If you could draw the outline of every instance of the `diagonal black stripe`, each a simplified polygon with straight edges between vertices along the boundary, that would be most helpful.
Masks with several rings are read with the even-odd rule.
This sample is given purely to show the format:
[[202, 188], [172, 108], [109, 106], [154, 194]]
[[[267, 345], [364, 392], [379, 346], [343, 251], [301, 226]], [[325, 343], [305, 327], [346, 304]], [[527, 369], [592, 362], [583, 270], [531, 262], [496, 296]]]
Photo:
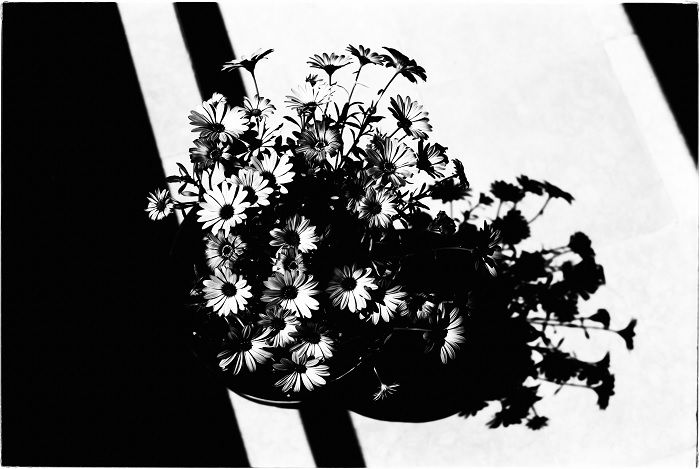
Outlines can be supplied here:
[[315, 462], [318, 467], [366, 467], [357, 436], [348, 411], [341, 409], [336, 406], [320, 403], [312, 403], [301, 408], [300, 412], [305, 432], [310, 445]]
[[164, 176], [116, 4], [101, 3], [41, 4], [5, 3], [3, 9], [2, 82], [2, 464], [36, 466], [232, 466], [248, 465], [225, 390], [204, 374], [186, 349], [177, 323], [182, 314], [176, 294], [182, 287], [170, 273], [167, 247], [177, 227], [174, 219], [158, 224], [149, 223], [144, 212], [146, 193]]
[[185, 44], [188, 50], [198, 87], [203, 98], [208, 99], [215, 92], [221, 93], [234, 103], [241, 103], [245, 94], [245, 90], [239, 71], [222, 73], [221, 69], [224, 62], [234, 59], [234, 54], [218, 4], [206, 2], [178, 2], [174, 4], [176, 13]]
[[[245, 92], [239, 72], [220, 72], [224, 62], [235, 58], [220, 10], [217, 3], [174, 3], [180, 26], [202, 97], [207, 99], [214, 92], [219, 92], [225, 95], [230, 102], [241, 103]], [[349, 414], [346, 410], [326, 405], [305, 406], [300, 413], [310, 447], [316, 463], [320, 467], [364, 467], [363, 455]]]

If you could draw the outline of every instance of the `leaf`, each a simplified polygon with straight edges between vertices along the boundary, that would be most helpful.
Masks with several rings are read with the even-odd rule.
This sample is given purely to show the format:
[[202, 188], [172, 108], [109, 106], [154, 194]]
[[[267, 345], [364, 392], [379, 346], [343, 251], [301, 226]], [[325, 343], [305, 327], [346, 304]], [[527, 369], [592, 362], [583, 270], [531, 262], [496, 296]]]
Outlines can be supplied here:
[[183, 182], [183, 178], [180, 176], [169, 176], [167, 177], [166, 178], [166, 183], [172, 183]]

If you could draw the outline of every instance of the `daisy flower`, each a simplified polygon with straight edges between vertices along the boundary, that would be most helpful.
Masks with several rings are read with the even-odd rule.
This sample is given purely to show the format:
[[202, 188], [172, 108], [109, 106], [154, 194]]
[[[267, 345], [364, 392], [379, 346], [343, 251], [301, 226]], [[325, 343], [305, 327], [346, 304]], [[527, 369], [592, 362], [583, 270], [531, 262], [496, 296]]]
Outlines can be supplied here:
[[293, 215], [287, 222], [284, 228], [274, 228], [270, 233], [273, 239], [269, 242], [271, 246], [278, 246], [299, 249], [300, 252], [306, 253], [317, 248], [316, 243], [320, 240], [315, 232], [315, 226], [310, 224], [309, 220], [303, 216]]
[[265, 121], [263, 121], [262, 128], [259, 128], [257, 133], [249, 134], [243, 137], [248, 149], [240, 157], [247, 161], [253, 158], [258, 157], [264, 153], [274, 151], [275, 140], [278, 136], [277, 131], [283, 126], [281, 124], [274, 128], [266, 125]]
[[199, 216], [198, 221], [204, 223], [203, 228], [205, 229], [210, 228], [214, 234], [223, 229], [227, 235], [231, 228], [242, 222], [247, 217], [244, 211], [251, 205], [245, 201], [247, 192], [237, 185], [230, 185], [224, 181], [220, 186], [216, 185], [204, 192], [204, 201], [199, 203], [200, 209], [197, 213]]
[[276, 256], [273, 260], [273, 271], [282, 273], [285, 272], [293, 272], [304, 273], [306, 270], [302, 255], [296, 248], [283, 248], [285, 247], [279, 249]]
[[292, 272], [275, 273], [263, 283], [267, 289], [263, 291], [262, 301], [267, 303], [278, 304], [284, 308], [289, 309], [305, 317], [311, 317], [311, 310], [317, 310], [319, 307], [319, 302], [312, 297], [320, 292], [314, 288], [319, 284], [315, 281], [312, 276], [307, 276], [302, 273], [292, 271]]
[[335, 342], [331, 337], [327, 328], [318, 324], [312, 323], [310, 324], [302, 324], [296, 327], [296, 331], [291, 333], [291, 336], [297, 340], [297, 343], [290, 349], [293, 357], [299, 359], [303, 357], [308, 358], [314, 357], [325, 360], [330, 358], [335, 350]]
[[218, 269], [213, 273], [208, 280], [204, 280], [204, 297], [207, 301], [206, 307], [211, 307], [221, 316], [232, 314], [236, 314], [243, 309], [252, 295], [250, 292], [250, 287], [244, 278], [235, 274], [228, 268]]
[[283, 377], [276, 382], [274, 386], [281, 387], [283, 392], [297, 392], [301, 391], [302, 386], [309, 391], [326, 384], [324, 377], [329, 376], [328, 366], [320, 364], [321, 360], [316, 358], [308, 360], [302, 357], [296, 359], [292, 356], [292, 360], [283, 357], [280, 362], [273, 364], [274, 370], [282, 373]]
[[330, 81], [333, 73], [339, 69], [351, 63], [347, 57], [343, 55], [338, 55], [334, 53], [328, 54], [324, 52], [321, 56], [317, 54], [310, 58], [310, 60], [306, 62], [313, 68], [321, 69], [327, 73]]
[[251, 99], [245, 96], [243, 107], [245, 117], [250, 120], [258, 120], [272, 114], [276, 109], [274, 105], [272, 105], [270, 100], [256, 95]]
[[309, 162], [321, 163], [325, 161], [327, 157], [333, 157], [337, 152], [341, 145], [341, 140], [339, 132], [335, 129], [326, 126], [324, 123], [316, 121], [313, 127], [303, 131], [298, 141], [298, 148], [304, 155]]
[[428, 139], [427, 133], [432, 131], [432, 127], [429, 123], [428, 112], [423, 111], [423, 106], [419, 105], [417, 101], [412, 101], [410, 97], [403, 98], [397, 95], [398, 102], [395, 98], [390, 98], [390, 106], [389, 110], [397, 121], [397, 126], [405, 131], [408, 136], [421, 139]]
[[371, 51], [369, 48], [366, 48], [361, 45], [356, 48], [351, 45], [347, 45], [349, 46], [345, 49], [349, 52], [357, 59], [361, 67], [365, 65], [369, 64], [384, 65], [384, 56]]
[[260, 314], [258, 323], [265, 331], [264, 335], [268, 343], [275, 347], [283, 347], [294, 342], [294, 337], [290, 334], [297, 331], [296, 326], [299, 325], [299, 320], [293, 311], [284, 308], [278, 305], [274, 305], [265, 309], [265, 312]]
[[353, 211], [357, 211], [360, 203], [365, 197], [373, 181], [370, 179], [365, 171], [360, 171], [354, 175], [350, 175], [344, 179], [343, 186], [343, 195], [347, 202], [347, 209]]
[[157, 188], [154, 192], [150, 193], [147, 198], [148, 204], [145, 210], [151, 220], [160, 220], [171, 214], [173, 207], [173, 202], [169, 192], [167, 189], [161, 190]]
[[270, 204], [268, 198], [274, 189], [268, 186], [268, 181], [259, 173], [252, 169], [246, 168], [240, 170], [237, 176], [232, 177], [232, 182], [247, 193], [246, 200], [250, 205], [250, 207], [266, 206]]
[[247, 70], [252, 74], [258, 62], [274, 51], [273, 49], [268, 49], [264, 51], [259, 49], [249, 56], [244, 55], [239, 59], [234, 59], [223, 64], [222, 71], [232, 71], [242, 67]]
[[313, 112], [317, 107], [327, 103], [330, 101], [332, 94], [330, 87], [322, 85], [316, 86], [312, 86], [310, 83], [306, 82], [292, 91], [292, 95], [286, 96], [286, 102], [289, 108], [295, 110], [300, 113]]
[[392, 394], [398, 389], [399, 385], [398, 383], [388, 385], [380, 382], [380, 387], [378, 391], [373, 395], [373, 400], [377, 401], [382, 400], [388, 396]]
[[225, 341], [225, 348], [216, 356], [219, 360], [219, 366], [225, 371], [232, 371], [234, 375], [239, 373], [243, 368], [244, 364], [248, 371], [254, 372], [258, 364], [262, 364], [272, 356], [272, 353], [266, 349], [267, 344], [264, 335], [257, 335], [254, 327], [247, 325], [240, 331], [233, 327], [230, 328]]
[[423, 140], [419, 140], [418, 144], [417, 159], [417, 164], [416, 166], [419, 171], [424, 171], [433, 178], [441, 177], [443, 176], [442, 171], [444, 171], [447, 165], [447, 157], [445, 153], [447, 148], [437, 144], [430, 144], [424, 145]]
[[367, 221], [370, 228], [376, 227], [387, 228], [391, 223], [391, 218], [397, 214], [393, 195], [386, 190], [370, 188], [366, 193], [357, 206], [359, 214], [359, 218]]
[[269, 181], [271, 186], [277, 185], [281, 193], [286, 194], [287, 190], [285, 186], [293, 180], [295, 173], [291, 170], [293, 166], [289, 160], [288, 156], [284, 155], [279, 156], [276, 151], [271, 150], [269, 155], [262, 155], [262, 160], [255, 156], [251, 160], [252, 167], [259, 171], [262, 176]]
[[423, 338], [427, 341], [426, 352], [430, 352], [439, 347], [440, 358], [443, 364], [446, 364], [448, 360], [454, 359], [461, 344], [465, 342], [463, 322], [463, 318], [459, 313], [459, 309], [453, 306], [448, 315], [446, 308], [448, 308], [444, 302], [439, 305], [437, 317], [433, 316], [430, 317], [430, 323], [432, 330], [423, 334]]
[[406, 293], [402, 291], [400, 286], [393, 286], [387, 289], [386, 282], [379, 282], [378, 288], [372, 292], [371, 297], [373, 301], [370, 308], [370, 313], [368, 317], [375, 325], [379, 323], [380, 319], [387, 323], [394, 317], [395, 313], [399, 312], [405, 303], [404, 298], [406, 297]]
[[383, 185], [390, 183], [396, 186], [402, 186], [406, 183], [405, 179], [409, 177], [413, 174], [415, 165], [417, 161], [415, 154], [412, 149], [404, 144], [390, 138], [386, 138], [382, 141], [378, 142], [376, 147], [370, 147], [367, 152], [367, 157], [372, 166], [367, 169], [368, 173], [377, 180], [378, 184]]
[[395, 68], [398, 74], [403, 76], [413, 83], [417, 83], [416, 76], [426, 82], [427, 76], [424, 68], [418, 65], [414, 59], [410, 59], [398, 50], [387, 47], [382, 47], [392, 55], [388, 56], [384, 55], [385, 66]]
[[224, 230], [219, 230], [217, 234], [209, 232], [205, 238], [206, 244], [205, 254], [207, 265], [213, 270], [223, 267], [229, 266], [238, 259], [245, 250], [247, 246], [240, 237], [230, 232], [227, 236]]
[[346, 308], [353, 312], [359, 311], [365, 308], [370, 297], [369, 290], [373, 290], [377, 288], [373, 278], [370, 275], [371, 269], [361, 269], [354, 266], [345, 266], [341, 269], [336, 268], [334, 272], [334, 277], [329, 283], [327, 290], [334, 306], [344, 309]]
[[419, 293], [415, 295], [408, 298], [408, 299], [400, 309], [404, 313], [409, 315], [414, 318], [419, 320], [426, 319], [433, 315], [438, 305], [433, 300], [433, 298], [423, 293]]
[[228, 160], [233, 156], [229, 151], [229, 146], [219, 140], [208, 138], [200, 138], [193, 141], [195, 146], [189, 149], [191, 162], [195, 165], [195, 170], [198, 172], [212, 168], [218, 163], [224, 160]]
[[224, 98], [217, 100], [204, 102], [190, 113], [189, 120], [194, 127], [191, 132], [200, 132], [200, 138], [210, 138], [227, 142], [240, 135], [248, 129], [248, 121], [245, 117], [243, 109], [239, 107], [230, 107]]

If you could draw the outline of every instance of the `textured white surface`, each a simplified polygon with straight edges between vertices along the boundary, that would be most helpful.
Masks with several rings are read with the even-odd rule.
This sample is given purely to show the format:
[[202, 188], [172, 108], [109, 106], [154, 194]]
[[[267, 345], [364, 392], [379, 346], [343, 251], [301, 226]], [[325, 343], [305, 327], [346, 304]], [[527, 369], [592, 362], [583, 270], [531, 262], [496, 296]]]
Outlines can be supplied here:
[[[617, 383], [608, 411], [597, 411], [593, 392], [567, 388], [537, 408], [551, 419], [549, 427], [537, 433], [521, 428], [487, 430], [488, 410], [468, 421], [457, 417], [422, 425], [380, 422], [352, 415], [368, 466], [422, 466], [644, 464], [694, 465], [697, 303], [697, 174], [642, 52], [619, 6], [483, 5], [445, 1], [438, 3], [396, 2], [242, 1], [220, 4], [235, 52], [239, 56], [267, 46], [276, 50], [258, 69], [261, 93], [282, 107], [285, 94], [310, 72], [305, 63], [311, 53], [342, 51], [348, 43], [395, 47], [417, 60], [428, 71], [428, 83], [415, 85], [400, 81], [390, 94], [410, 94], [429, 110], [435, 138], [463, 160], [474, 188], [484, 190], [493, 178], [511, 179], [523, 173], [555, 183], [575, 195], [575, 204], [553, 203], [533, 229], [533, 236], [546, 244], [563, 245], [574, 230], [590, 234], [608, 281], [586, 308], [591, 311], [605, 304], [621, 326], [631, 317], [639, 318], [635, 351], [629, 354], [615, 337], [601, 336], [597, 347], [586, 347], [580, 357], [597, 359], [610, 347]], [[173, 13], [158, 15], [139, 5], [130, 3], [127, 30], [161, 153], [167, 158], [179, 152], [184, 160], [191, 136], [184, 126], [187, 111], [198, 99], [191, 70], [173, 70], [171, 60], [157, 48], [172, 49], [180, 64], [184, 53]], [[301, 432], [296, 413], [248, 405], [239, 418], [246, 444], [263, 448], [280, 432]], [[275, 454], [250, 454], [252, 464], [291, 466], [309, 463], [308, 453], [298, 452], [298, 443], [275, 446]], [[381, 85], [387, 71], [376, 68], [362, 78], [369, 86]], [[142, 31], [135, 35], [132, 26], [140, 23]], [[252, 81], [244, 77], [247, 89], [253, 89]], [[153, 75], [145, 86], [143, 73]]]

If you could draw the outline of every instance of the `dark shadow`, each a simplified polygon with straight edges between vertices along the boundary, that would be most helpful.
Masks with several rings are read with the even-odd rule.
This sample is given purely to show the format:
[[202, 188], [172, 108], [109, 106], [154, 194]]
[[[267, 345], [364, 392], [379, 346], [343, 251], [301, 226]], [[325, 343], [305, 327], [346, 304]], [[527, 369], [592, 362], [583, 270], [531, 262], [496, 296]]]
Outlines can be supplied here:
[[696, 165], [698, 161], [698, 10], [697, 4], [664, 4], [630, 3], [623, 6], [650, 62]]
[[194, 360], [186, 345], [179, 295], [185, 287], [169, 268], [168, 248], [177, 228], [174, 218], [155, 225], [145, 215], [146, 194], [165, 179], [116, 4], [4, 4], [3, 9], [2, 112], [2, 465], [40, 466], [247, 466], [248, 462], [226, 392]]

